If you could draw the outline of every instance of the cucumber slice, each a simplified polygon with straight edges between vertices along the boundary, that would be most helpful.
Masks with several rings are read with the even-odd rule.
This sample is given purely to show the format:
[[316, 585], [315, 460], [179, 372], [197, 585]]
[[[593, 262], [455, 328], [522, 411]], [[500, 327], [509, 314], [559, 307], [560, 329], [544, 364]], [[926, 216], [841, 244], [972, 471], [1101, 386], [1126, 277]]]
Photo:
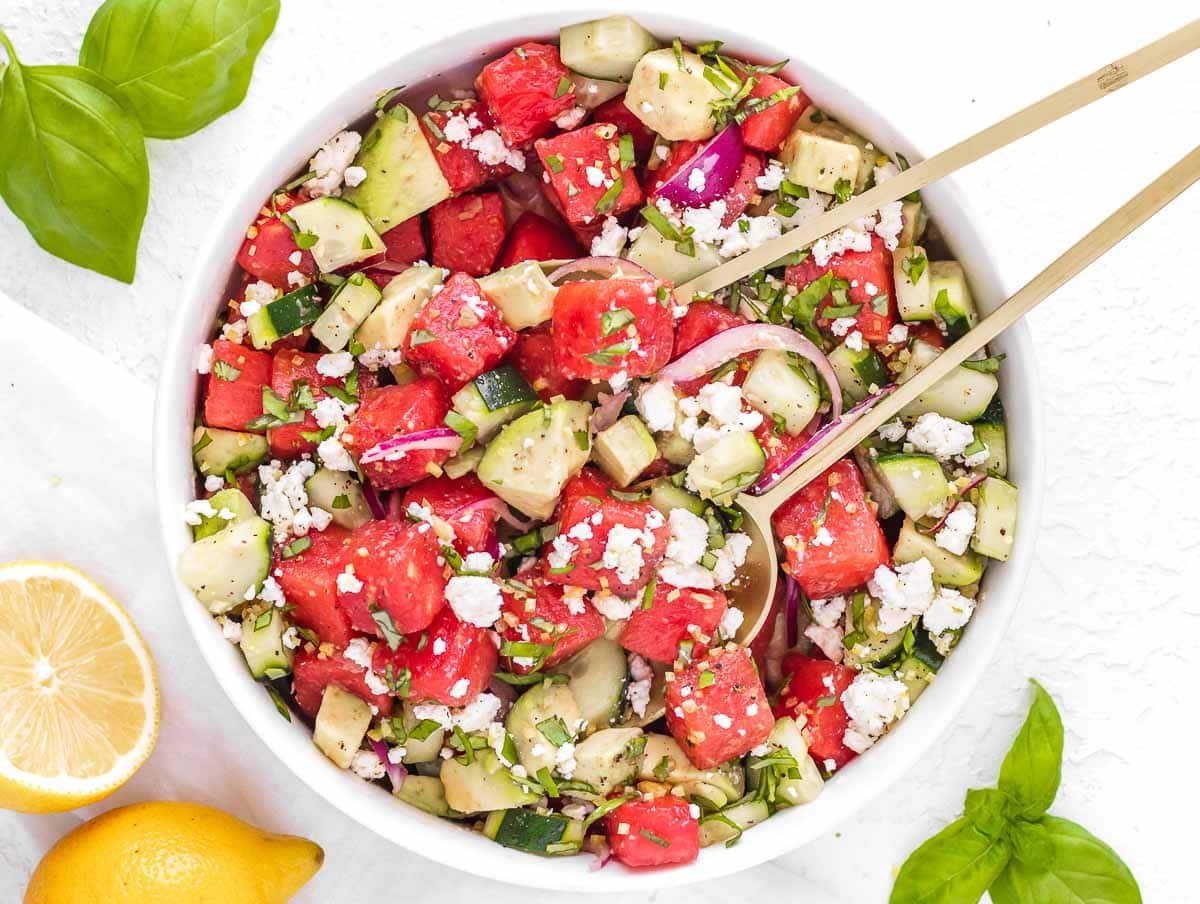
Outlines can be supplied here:
[[314, 722], [313, 733], [313, 742], [330, 760], [343, 769], [349, 768], [355, 754], [360, 748], [372, 718], [368, 704], [360, 698], [343, 690], [331, 683], [324, 690], [320, 707]]
[[538, 397], [519, 373], [509, 365], [504, 365], [495, 370], [482, 375], [464, 386], [452, 398], [453, 411], [468, 421], [474, 428], [474, 441], [485, 444], [506, 424], [529, 410], [538, 401]]
[[533, 518], [544, 521], [552, 515], [560, 493], [567, 480], [581, 469], [588, 459], [590, 443], [580, 443], [580, 436], [587, 438], [591, 406], [585, 402], [560, 400], [544, 408], [527, 413], [508, 424], [489, 445], [478, 465], [477, 472], [484, 485], [506, 502]]
[[292, 334], [315, 322], [322, 313], [321, 301], [316, 293], [316, 285], [306, 285], [265, 305], [246, 319], [247, 328], [254, 347], [260, 350], [267, 349], [279, 339]]
[[485, 450], [483, 446], [476, 446], [444, 462], [442, 469], [452, 479], [458, 479], [476, 470], [479, 462], [482, 458]]
[[200, 475], [223, 475], [227, 473], [241, 474], [254, 468], [264, 460], [269, 448], [266, 438], [260, 435], [204, 426], [198, 426], [193, 433], [193, 458]]
[[959, 557], [936, 545], [934, 538], [918, 532], [911, 519], [906, 518], [903, 524], [893, 552], [894, 561], [898, 564], [913, 562], [923, 557], [929, 559], [933, 569], [933, 577], [936, 582], [950, 587], [963, 587], [977, 582], [982, 576], [985, 562], [971, 550]]
[[986, 448], [989, 456], [982, 467], [992, 477], [1006, 478], [1008, 467], [1006, 435], [1006, 427], [1004, 423], [990, 423], [977, 421], [973, 425], [976, 443], [980, 448], [969, 447], [963, 454], [968, 455]]
[[567, 733], [569, 740], [575, 737], [575, 727], [581, 718], [579, 707], [567, 685], [544, 682], [527, 689], [513, 706], [505, 719], [505, 727], [514, 740], [520, 762], [530, 776], [536, 776], [541, 769], [546, 768], [553, 771], [556, 763], [557, 734], [544, 724], [548, 721]]
[[585, 832], [583, 821], [572, 819], [553, 813], [544, 815], [526, 809], [509, 809], [490, 813], [484, 825], [484, 834], [501, 845], [539, 855], [554, 856], [577, 853], [582, 846]]
[[687, 50], [677, 55], [671, 47], [646, 53], [637, 62], [631, 75], [625, 103], [629, 110], [651, 130], [669, 141], [691, 140], [698, 141], [713, 137], [716, 124], [710, 114], [712, 104], [725, 96], [705, 75], [706, 65], [700, 57]]
[[368, 178], [357, 187], [343, 189], [343, 198], [357, 206], [377, 230], [384, 232], [447, 199], [452, 193], [433, 151], [419, 125], [417, 116], [404, 105], [396, 104], [381, 115], [364, 137], [355, 164], [368, 170]]
[[893, 269], [898, 308], [902, 320], [908, 322], [929, 321], [934, 319], [934, 311], [931, 275], [931, 269], [925, 248], [918, 246], [898, 247], [893, 257]]
[[576, 746], [574, 756], [576, 763], [573, 780], [589, 784], [599, 795], [606, 795], [620, 785], [632, 783], [640, 770], [646, 741], [640, 728], [606, 728], [592, 734]]
[[988, 477], [973, 491], [972, 496], [977, 508], [976, 525], [971, 547], [974, 551], [1000, 561], [1008, 561], [1015, 537], [1018, 507], [1018, 489], [1006, 480], [995, 477]]
[[729, 844], [739, 838], [744, 831], [766, 820], [772, 814], [765, 802], [749, 796], [717, 813], [707, 816], [700, 820], [699, 833], [701, 847], [705, 847], [720, 843]]
[[382, 294], [376, 284], [361, 272], [352, 274], [337, 290], [324, 311], [314, 324], [312, 335], [330, 351], [337, 352], [346, 348], [355, 332], [380, 302]]
[[[208, 499], [217, 514], [202, 518], [201, 524], [193, 527], [193, 540], [198, 540], [214, 535], [233, 523], [259, 517], [258, 513], [248, 498], [236, 486], [221, 490]], [[220, 516], [222, 509], [232, 513], [234, 517], [229, 520]]]
[[594, 457], [601, 468], [618, 486], [627, 487], [659, 456], [654, 439], [640, 418], [631, 414], [621, 418], [612, 426], [596, 435], [594, 443]]
[[902, 630], [891, 634], [884, 634], [878, 630], [878, 605], [871, 601], [864, 607], [861, 621], [857, 629], [860, 635], [845, 652], [845, 660], [850, 664], [862, 667], [868, 666], [882, 667], [894, 662], [903, 653], [903, 640], [906, 632]]
[[[795, 759], [797, 774], [779, 779], [775, 788], [774, 805], [781, 807], [800, 805], [811, 802], [821, 793], [824, 783], [819, 770], [810, 755], [799, 725], [790, 716], [777, 719], [765, 743], [771, 748], [771, 752], [786, 752]], [[751, 788], [756, 791], [761, 781], [762, 770], [754, 768], [755, 764], [761, 762], [762, 757], [751, 757], [747, 764]]]
[[828, 194], [833, 194], [841, 181], [851, 182], [857, 189], [860, 173], [864, 170], [865, 158], [862, 149], [826, 120], [809, 130], [794, 129], [787, 138], [780, 153], [780, 158], [787, 170], [789, 181]]
[[273, 608], [258, 616], [243, 619], [240, 646], [252, 674], [257, 679], [274, 680], [290, 673], [292, 669], [293, 653], [283, 643], [283, 634], [287, 626], [280, 610]]
[[742, 388], [745, 398], [752, 404], [774, 418], [782, 418], [787, 433], [797, 437], [816, 415], [821, 399], [819, 390], [798, 357], [780, 350], [764, 350], [757, 355], [749, 370]]
[[635, 20], [627, 16], [616, 15], [601, 19], [574, 24], [560, 29], [560, 55], [563, 62], [571, 70], [593, 78], [624, 82], [629, 81], [639, 60], [646, 54], [660, 47], [658, 40]]
[[541, 795], [524, 788], [500, 762], [493, 750], [487, 748], [474, 751], [472, 761], [468, 764], [460, 763], [456, 757], [443, 761], [440, 775], [448, 805], [457, 811], [469, 814], [522, 807], [537, 802]]
[[355, 338], [367, 350], [379, 349], [392, 350], [400, 347], [408, 334], [413, 319], [448, 275], [448, 271], [435, 267], [417, 266], [405, 271], [391, 280], [383, 290], [380, 301], [355, 334]]
[[195, 542], [182, 553], [179, 563], [179, 578], [213, 614], [222, 614], [246, 601], [246, 592], [264, 582], [271, 566], [270, 525], [262, 518], [251, 518], [231, 525], [217, 533]]
[[941, 465], [934, 456], [920, 454], [900, 454], [877, 457], [875, 464], [900, 508], [911, 518], [918, 520], [926, 516], [930, 509], [944, 502], [951, 495], [951, 487], [946, 479]]
[[550, 320], [557, 288], [550, 283], [546, 274], [536, 261], [524, 261], [479, 279], [479, 286], [500, 311], [506, 323], [515, 330], [522, 330]]
[[870, 346], [864, 344], [861, 350], [854, 350], [842, 343], [829, 354], [828, 359], [834, 369], [843, 392], [855, 402], [863, 401], [868, 395], [891, 382], [881, 358]]
[[687, 468], [688, 483], [703, 498], [726, 504], [739, 492], [752, 484], [762, 471], [766, 461], [765, 454], [754, 435], [744, 430], [722, 435], [715, 444], [696, 457]]
[[949, 338], [955, 340], [966, 334], [978, 321], [978, 313], [961, 264], [955, 261], [935, 261], [929, 263], [930, 288], [935, 314], [944, 325]]
[[[966, 423], [976, 420], [984, 415], [998, 391], [999, 384], [995, 374], [984, 373], [964, 367], [958, 367], [948, 376], [920, 396], [901, 411], [901, 417], [915, 418], [925, 413], [934, 412], [946, 417]], [[909, 361], [897, 382], [903, 384], [938, 356], [941, 351], [918, 339], [913, 344]]]
[[698, 497], [675, 485], [668, 478], [660, 478], [650, 483], [650, 495], [648, 501], [662, 514], [669, 517], [671, 511], [677, 508], [682, 508], [699, 517], [703, 517], [707, 505]]
[[372, 520], [373, 516], [366, 501], [364, 491], [355, 477], [348, 473], [322, 468], [304, 483], [310, 505], [328, 512], [339, 526], [352, 530]]
[[666, 238], [652, 226], [646, 226], [630, 247], [626, 256], [631, 261], [647, 269], [658, 279], [680, 285], [698, 277], [720, 265], [723, 261], [714, 247], [702, 242], [695, 242], [681, 246], [678, 240]]
[[936, 672], [924, 661], [914, 655], [906, 658], [900, 663], [896, 670], [895, 677], [907, 686], [910, 702], [914, 702], [934, 679]]
[[598, 638], [578, 653], [549, 670], [554, 674], [565, 675], [568, 679], [567, 685], [579, 708], [581, 718], [587, 720], [589, 733], [605, 729], [619, 713], [627, 679], [627, 659], [624, 651], [616, 641], [606, 638]]
[[423, 811], [439, 817], [452, 817], [456, 815], [447, 804], [443, 785], [440, 779], [436, 777], [419, 775], [410, 773], [393, 793], [395, 797]]

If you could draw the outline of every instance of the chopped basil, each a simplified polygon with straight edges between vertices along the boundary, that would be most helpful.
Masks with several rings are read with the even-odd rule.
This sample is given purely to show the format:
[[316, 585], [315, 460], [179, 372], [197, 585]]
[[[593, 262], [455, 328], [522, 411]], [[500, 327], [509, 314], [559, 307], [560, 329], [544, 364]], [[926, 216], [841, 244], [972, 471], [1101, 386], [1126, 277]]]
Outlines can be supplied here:
[[202, 433], [199, 439], [193, 444], [192, 449], [193, 455], [197, 454], [211, 444], [213, 440], [210, 434], [205, 429]]
[[648, 611], [652, 606], [657, 588], [657, 576], [653, 576], [643, 591], [641, 602], [641, 608]]
[[395, 626], [391, 616], [388, 612], [377, 607], [372, 607], [369, 614], [382, 633], [386, 643], [390, 650], [395, 651], [403, 640], [402, 636]]
[[666, 239], [670, 241], [678, 242], [683, 240], [683, 235], [659, 209], [652, 205], [646, 205], [641, 212], [643, 219]]
[[442, 728], [439, 723], [431, 719], [423, 719], [410, 728], [407, 733], [407, 737], [415, 740], [422, 741], [427, 740], [433, 733]]
[[784, 217], [790, 217], [796, 214], [799, 209], [795, 204], [789, 201], [781, 201], [776, 202], [775, 209], [778, 214]]
[[288, 722], [292, 722], [292, 715], [290, 710], [277, 690], [272, 685], [266, 685], [267, 692], [280, 715]]
[[826, 708], [834, 705], [837, 701], [837, 695], [827, 695], [819, 698], [816, 702], [817, 708]]
[[391, 101], [395, 99], [407, 86], [400, 86], [389, 90], [382, 95], [376, 103], [376, 109], [381, 111], [385, 109]]
[[664, 838], [647, 829], [639, 829], [639, 835], [640, 835], [658, 846], [665, 848], [670, 846], [670, 842]]
[[558, 716], [554, 716], [539, 722], [536, 726], [539, 732], [552, 744], [556, 747], [560, 747], [564, 744], [569, 743], [571, 739], [571, 735], [564, 721]]
[[309, 537], [305, 536], [296, 539], [282, 549], [281, 556], [284, 559], [290, 559], [300, 554], [308, 549], [312, 546], [312, 542]]
[[391, 693], [402, 698], [407, 698], [411, 692], [411, 669], [402, 666], [397, 673], [393, 665], [389, 663], [385, 671], [384, 680]]
[[660, 782], [665, 782], [670, 774], [672, 769], [672, 763], [670, 757], [664, 755], [653, 768], [653, 774], [656, 780]]
[[302, 250], [306, 250], [315, 246], [320, 238], [317, 235], [310, 232], [302, 231], [295, 234], [294, 239], [298, 248]]
[[607, 346], [595, 352], [589, 353], [584, 356], [589, 362], [602, 366], [611, 366], [615, 364], [617, 358], [628, 354], [633, 350], [630, 341], [626, 341]]
[[821, 313], [822, 317], [833, 319], [856, 316], [862, 309], [862, 304], [854, 303], [856, 304], [832, 305], [825, 308]]
[[253, 630], [256, 632], [265, 628], [271, 623], [273, 615], [273, 610], [267, 610], [256, 617], [256, 618], [253, 624]]
[[216, 378], [228, 382], [234, 382], [239, 378], [242, 372], [240, 369], [222, 360], [215, 360], [212, 365], [212, 372]]
[[562, 157], [557, 155], [550, 155], [545, 158], [546, 166], [553, 172], [557, 174], [563, 172], [564, 166]]
[[627, 169], [633, 166], [636, 160], [634, 141], [631, 134], [625, 133], [620, 136], [619, 143], [619, 159], [621, 169]]
[[786, 197], [799, 198], [806, 199], [810, 197], [809, 188], [786, 179], [780, 183], [780, 193]]
[[350, 500], [346, 494], [339, 494], [332, 500], [331, 507], [335, 510], [347, 509], [350, 508]]
[[373, 242], [369, 234], [364, 233], [361, 242], [361, 250], [371, 250], [373, 247]]
[[982, 373], [995, 373], [999, 370], [1001, 361], [1006, 357], [1002, 354], [997, 356], [976, 360], [972, 360], [964, 361], [961, 366]]
[[915, 254], [904, 259], [901, 264], [902, 270], [912, 284], [918, 283], [924, 274], [928, 265], [928, 261], [925, 255], [917, 255]]
[[618, 176], [613, 183], [601, 196], [595, 204], [595, 209], [597, 213], [605, 214], [612, 210], [624, 189], [624, 182], [623, 177]]
[[586, 430], [574, 431], [574, 437], [577, 447], [583, 451], [588, 451], [590, 448], [590, 433]]
[[292, 180], [283, 186], [282, 191], [290, 191], [301, 186], [306, 182], [316, 177], [317, 174], [313, 171], [309, 171]]
[[546, 675], [538, 672], [522, 675], [508, 672], [498, 671], [492, 676], [503, 682], [515, 686], [525, 686], [542, 683], [547, 680], [555, 684], [567, 683], [568, 679], [566, 675]]
[[635, 793], [628, 793], [623, 796], [604, 800], [598, 804], [594, 810], [584, 819], [584, 828], [588, 827], [609, 813], [631, 800], [637, 799], [641, 796]]
[[604, 311], [601, 318], [602, 336], [607, 337], [635, 321], [635, 315], [627, 308], [618, 308]]
[[842, 204], [847, 203], [852, 197], [854, 193], [854, 184], [849, 180], [840, 177], [835, 183], [834, 188], [834, 195], [837, 201]]
[[[548, 767], [542, 767], [536, 772], [536, 777], [538, 781], [545, 790], [549, 797], [558, 797], [560, 792], [557, 785], [554, 780]], [[549, 845], [546, 850], [549, 852]]]
[[665, 90], [669, 81], [669, 73], [665, 71], [659, 73], [659, 90]]
[[715, 674], [709, 670], [702, 670], [699, 676], [698, 683], [698, 689], [703, 689], [715, 684]]
[[677, 66], [681, 70], [683, 70], [685, 62], [681, 39], [677, 37], [673, 39], [672, 46]]
[[556, 98], [562, 97], [571, 91], [573, 84], [570, 78], [566, 76], [562, 76], [557, 84], [554, 96]]
[[465, 452], [474, 444], [478, 431], [477, 424], [451, 408], [444, 418], [444, 423], [461, 436], [463, 441], [458, 450], [458, 454]]
[[455, 758], [466, 765], [470, 765], [474, 763], [474, 749], [469, 739], [461, 726], [455, 725], [453, 729], [453, 735], [454, 739], [462, 748], [464, 752], [463, 757]]

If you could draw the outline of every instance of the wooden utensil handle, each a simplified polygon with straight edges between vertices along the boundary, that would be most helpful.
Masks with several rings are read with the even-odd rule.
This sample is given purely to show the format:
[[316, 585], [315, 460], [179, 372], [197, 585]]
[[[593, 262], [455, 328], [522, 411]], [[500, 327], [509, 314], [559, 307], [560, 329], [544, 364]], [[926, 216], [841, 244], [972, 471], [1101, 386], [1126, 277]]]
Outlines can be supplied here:
[[759, 510], [772, 510], [851, 451], [885, 423], [899, 415], [901, 410], [931, 388], [979, 350], [1140, 226], [1200, 178], [1200, 146], [1189, 154], [1064, 253], [968, 333], [939, 355], [935, 360], [857, 420], [822, 444], [779, 484], [750, 505]]
[[1154, 71], [1200, 47], [1200, 18], [1176, 31], [1112, 63], [974, 135], [822, 215], [676, 288], [678, 303], [687, 303], [698, 294], [711, 294], [766, 267], [790, 253], [807, 248], [821, 238], [904, 197]]

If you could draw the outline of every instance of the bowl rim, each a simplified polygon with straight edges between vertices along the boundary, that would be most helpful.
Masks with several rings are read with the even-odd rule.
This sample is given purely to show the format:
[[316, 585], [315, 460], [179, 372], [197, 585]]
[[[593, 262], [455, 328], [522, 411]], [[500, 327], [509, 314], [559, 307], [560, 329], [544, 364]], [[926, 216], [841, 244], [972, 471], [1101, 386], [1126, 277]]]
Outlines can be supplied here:
[[[769, 41], [696, 17], [650, 13], [617, 5], [600, 9], [567, 10], [496, 19], [428, 42], [376, 68], [332, 96], [324, 106], [274, 143], [265, 163], [238, 184], [200, 246], [168, 336], [156, 397], [153, 432], [153, 469], [160, 533], [176, 593], [191, 635], [224, 693], [251, 729], [303, 783], [347, 816], [389, 841], [449, 867], [526, 886], [577, 892], [647, 891], [726, 876], [794, 850], [832, 829], [904, 776], [959, 715], [997, 651], [1016, 610], [1032, 558], [1043, 495], [1042, 410], [1036, 391], [1037, 365], [1027, 324], [1016, 323], [995, 345], [1008, 353], [1009, 364], [1002, 373], [1002, 395], [1008, 400], [1010, 467], [1020, 475], [1021, 525], [1010, 561], [990, 572], [972, 627], [920, 704], [877, 745], [878, 751], [847, 766], [854, 779], [832, 782], [812, 804], [780, 812], [735, 848], [704, 849], [695, 864], [643, 873], [615, 865], [594, 872], [589, 857], [542, 859], [504, 848], [477, 834], [394, 801], [388, 793], [331, 764], [315, 747], [305, 726], [281, 719], [269, 697], [251, 677], [237, 649], [223, 638], [215, 620], [179, 580], [174, 563], [191, 538], [180, 512], [194, 494], [190, 449], [196, 395], [195, 348], [206, 342], [244, 230], [271, 191], [297, 170], [327, 137], [361, 115], [378, 93], [396, 84], [415, 84], [525, 38], [555, 35], [561, 25], [620, 13], [633, 16], [655, 34], [677, 34], [693, 42], [721, 35], [734, 51], [756, 59], [780, 59], [787, 55]], [[989, 309], [1009, 294], [972, 223], [979, 221], [952, 177], [922, 191], [923, 198], [967, 272], [982, 308]], [[793, 60], [786, 70], [825, 110], [914, 161], [924, 158], [881, 111], [870, 109], [830, 73]]]

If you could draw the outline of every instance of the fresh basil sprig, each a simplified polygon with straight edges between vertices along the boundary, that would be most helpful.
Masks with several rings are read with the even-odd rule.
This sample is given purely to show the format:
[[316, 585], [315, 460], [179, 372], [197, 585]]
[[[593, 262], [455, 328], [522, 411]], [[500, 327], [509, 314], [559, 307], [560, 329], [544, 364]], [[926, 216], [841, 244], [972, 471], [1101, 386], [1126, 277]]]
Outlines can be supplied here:
[[1049, 694], [1034, 680], [1035, 697], [1025, 722], [1001, 767], [997, 788], [971, 789], [966, 796], [963, 815], [915, 850], [900, 870], [889, 904], [969, 904], [990, 892], [994, 904], [1077, 904], [1082, 901], [1109, 904], [1141, 904], [1142, 898], [1136, 880], [1116, 852], [1076, 823], [1046, 814], [1060, 785], [1064, 730], [1059, 713]]
[[160, 0], [151, 4], [141, 0], [107, 0], [95, 14], [85, 35], [79, 58], [80, 64], [107, 77], [137, 113], [147, 137], [170, 139], [192, 134], [239, 105], [246, 95], [257, 55], [274, 28], [280, 11], [280, 0]]
[[23, 66], [6, 34], [0, 34], [0, 195], [42, 248], [64, 260], [125, 282], [133, 282], [137, 250], [148, 202], [149, 177], [144, 137], [175, 138], [190, 134], [237, 106], [244, 98], [257, 54], [274, 28], [281, 7], [277, 0], [109, 0], [98, 10], [86, 34], [78, 66]]

